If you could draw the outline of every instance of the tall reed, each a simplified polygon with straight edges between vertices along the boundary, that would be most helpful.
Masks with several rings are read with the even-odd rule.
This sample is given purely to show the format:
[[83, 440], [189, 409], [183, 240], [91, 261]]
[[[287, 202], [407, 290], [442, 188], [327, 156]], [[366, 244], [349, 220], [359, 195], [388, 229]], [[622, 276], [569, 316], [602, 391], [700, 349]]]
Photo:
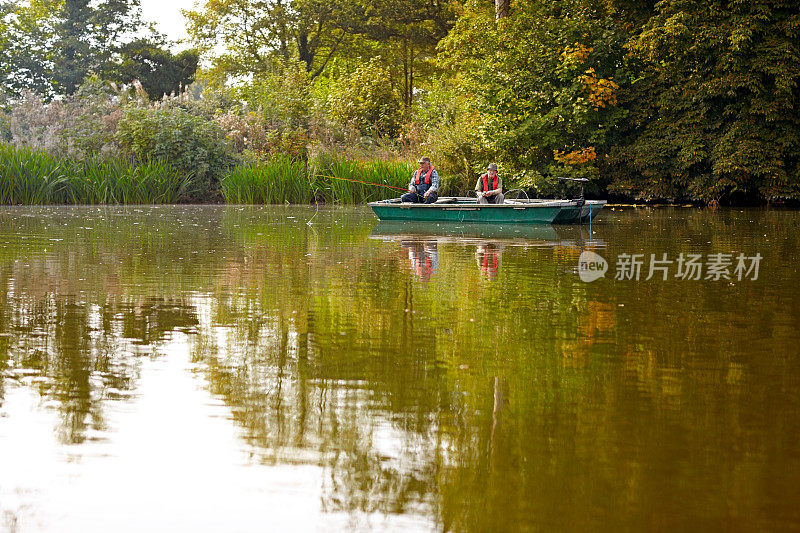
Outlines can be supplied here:
[[285, 156], [276, 156], [264, 162], [242, 164], [231, 170], [220, 182], [223, 197], [230, 203], [268, 204], [273, 203], [307, 203], [322, 201], [329, 203], [352, 204], [399, 196], [402, 191], [380, 186], [386, 185], [403, 189], [407, 186], [413, 167], [405, 163], [380, 161], [368, 162], [355, 161], [328, 154], [322, 154], [306, 162], [297, 161]]
[[263, 163], [248, 163], [239, 165], [234, 168], [220, 180], [221, 192], [226, 201], [230, 203], [264, 204], [285, 203], [309, 203], [314, 200], [315, 186], [313, 179], [309, 179], [308, 164], [302, 161], [296, 161], [287, 156], [280, 155], [272, 158], [268, 161]]
[[190, 182], [192, 176], [177, 171], [168, 162], [152, 161], [137, 163], [124, 160], [95, 158], [83, 161], [55, 157], [43, 152], [15, 147], [0, 142], [0, 205], [71, 204], [134, 204], [173, 203], [179, 201]]
[[39, 205], [43, 204], [62, 203], [68, 198], [68, 183], [69, 174], [68, 163], [57, 159], [43, 152], [16, 148], [0, 142], [0, 204], [7, 205], [18, 204]]
[[108, 160], [92, 159], [81, 163], [70, 181], [73, 197], [71, 203], [92, 204], [160, 204], [177, 202], [190, 183], [191, 176], [177, 171], [169, 163], [161, 161], [147, 161], [136, 164], [122, 160]]

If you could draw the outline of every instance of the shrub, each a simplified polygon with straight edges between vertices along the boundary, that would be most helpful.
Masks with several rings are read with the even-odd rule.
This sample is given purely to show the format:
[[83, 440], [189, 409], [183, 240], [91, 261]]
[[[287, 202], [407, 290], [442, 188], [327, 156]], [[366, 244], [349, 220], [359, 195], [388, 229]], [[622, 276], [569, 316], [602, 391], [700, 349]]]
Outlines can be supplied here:
[[225, 173], [232, 161], [222, 129], [215, 123], [202, 117], [196, 116], [179, 107], [167, 108], [162, 107], [148, 108], [127, 107], [118, 125], [117, 138], [124, 153], [130, 154], [138, 161], [157, 160], [168, 161], [178, 169], [193, 175], [192, 183], [187, 193], [193, 199], [205, 198], [216, 190], [219, 177]]

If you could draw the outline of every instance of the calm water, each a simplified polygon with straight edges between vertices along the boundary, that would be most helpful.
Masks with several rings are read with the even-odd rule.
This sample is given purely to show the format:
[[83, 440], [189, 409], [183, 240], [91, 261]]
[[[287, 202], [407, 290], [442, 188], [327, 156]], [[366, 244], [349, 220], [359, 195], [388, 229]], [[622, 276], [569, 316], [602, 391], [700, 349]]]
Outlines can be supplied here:
[[[800, 213], [774, 210], [609, 209], [590, 227], [504, 228], [492, 234], [470, 226], [429, 230], [378, 224], [368, 209], [193, 207], [150, 208], [7, 208], [0, 210], [0, 444], [0, 530], [89, 532], [162, 530], [213, 531], [401, 530], [405, 531], [798, 529], [800, 520]], [[605, 277], [588, 284], [579, 277], [578, 255], [589, 249], [609, 262]], [[677, 278], [679, 254], [700, 254], [700, 280]], [[639, 280], [614, 277], [627, 255], [644, 254]], [[739, 253], [749, 270], [737, 269]]]

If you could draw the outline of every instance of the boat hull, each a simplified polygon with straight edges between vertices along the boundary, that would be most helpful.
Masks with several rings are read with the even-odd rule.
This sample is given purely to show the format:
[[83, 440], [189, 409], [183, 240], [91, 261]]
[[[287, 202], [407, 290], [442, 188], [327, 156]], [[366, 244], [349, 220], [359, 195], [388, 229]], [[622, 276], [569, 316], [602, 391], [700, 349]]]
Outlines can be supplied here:
[[394, 201], [374, 202], [369, 204], [380, 220], [405, 221], [481, 223], [498, 224], [570, 224], [587, 222], [596, 217], [605, 204], [605, 201], [587, 201], [581, 205], [575, 201], [546, 201], [510, 202], [498, 205], [488, 204], [479, 204], [472, 199], [456, 199], [449, 203], [424, 204], [402, 203]]

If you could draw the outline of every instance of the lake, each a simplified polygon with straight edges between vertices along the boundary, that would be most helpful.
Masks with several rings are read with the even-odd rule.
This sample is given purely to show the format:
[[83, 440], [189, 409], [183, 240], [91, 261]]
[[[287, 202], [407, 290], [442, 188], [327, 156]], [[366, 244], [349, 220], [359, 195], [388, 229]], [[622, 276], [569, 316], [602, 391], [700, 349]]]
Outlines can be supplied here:
[[166, 206], [0, 208], [0, 443], [0, 531], [28, 532], [401, 530], [405, 531], [616, 530], [788, 530], [800, 527], [800, 212], [779, 209], [607, 208], [591, 226], [549, 227], [407, 226], [378, 223], [368, 208]]

